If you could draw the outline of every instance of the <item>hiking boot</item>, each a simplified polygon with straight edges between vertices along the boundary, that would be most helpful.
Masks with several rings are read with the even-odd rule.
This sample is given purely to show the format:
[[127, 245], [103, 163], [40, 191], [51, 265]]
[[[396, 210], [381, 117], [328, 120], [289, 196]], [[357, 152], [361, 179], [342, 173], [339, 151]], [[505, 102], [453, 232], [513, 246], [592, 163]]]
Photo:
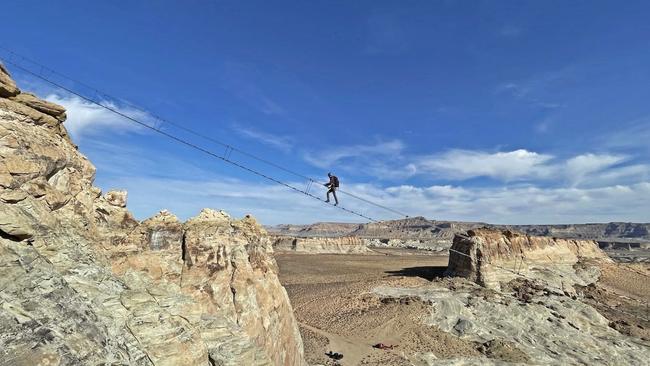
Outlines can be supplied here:
[[324, 202], [328, 203], [330, 202], [330, 201], [329, 199]]

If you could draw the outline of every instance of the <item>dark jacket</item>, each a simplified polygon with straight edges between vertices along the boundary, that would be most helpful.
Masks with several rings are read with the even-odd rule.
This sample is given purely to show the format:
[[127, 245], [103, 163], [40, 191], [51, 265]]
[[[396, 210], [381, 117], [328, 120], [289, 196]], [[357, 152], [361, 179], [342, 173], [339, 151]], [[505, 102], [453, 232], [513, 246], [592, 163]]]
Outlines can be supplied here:
[[329, 177], [329, 184], [328, 182], [327, 186], [338, 188], [339, 186], [339, 178], [333, 175]]

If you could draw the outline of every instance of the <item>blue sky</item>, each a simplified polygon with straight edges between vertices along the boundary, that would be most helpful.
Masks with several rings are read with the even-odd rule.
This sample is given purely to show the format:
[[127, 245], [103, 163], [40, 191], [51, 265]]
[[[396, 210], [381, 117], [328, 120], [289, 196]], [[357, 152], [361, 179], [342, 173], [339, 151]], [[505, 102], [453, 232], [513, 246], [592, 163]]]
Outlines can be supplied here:
[[[343, 188], [407, 213], [437, 219], [486, 221], [496, 223], [550, 223], [624, 221], [650, 221], [650, 24], [647, 2], [583, 1], [424, 1], [394, 2], [144, 1], [140, 2], [22, 1], [3, 4], [4, 31], [0, 44], [117, 97], [104, 102], [154, 124], [153, 113], [323, 181], [328, 170], [340, 176]], [[129, 190], [129, 207], [141, 220], [166, 207], [185, 219], [205, 207], [224, 209], [236, 216], [251, 213], [266, 224], [361, 220], [163, 139], [9, 67], [22, 87], [69, 107], [67, 125], [81, 149], [98, 167], [97, 183], [102, 189], [121, 188]], [[392, 214], [342, 196], [343, 205], [379, 219], [397, 218]], [[303, 187], [305, 182], [234, 154], [232, 158]], [[223, 149], [164, 125], [159, 126], [221, 153]], [[125, 101], [145, 107], [145, 111], [133, 110]], [[80, 85], [70, 85], [83, 92], [91, 92]]]

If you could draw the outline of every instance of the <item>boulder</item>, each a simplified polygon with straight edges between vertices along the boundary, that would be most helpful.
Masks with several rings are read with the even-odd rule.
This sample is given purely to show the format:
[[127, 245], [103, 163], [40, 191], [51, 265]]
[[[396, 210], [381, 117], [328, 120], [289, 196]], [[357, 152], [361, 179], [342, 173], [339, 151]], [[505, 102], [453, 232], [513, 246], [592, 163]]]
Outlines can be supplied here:
[[126, 207], [127, 201], [127, 192], [123, 190], [114, 190], [107, 192], [105, 196], [106, 201], [111, 205], [118, 207], [122, 207], [122, 208]]

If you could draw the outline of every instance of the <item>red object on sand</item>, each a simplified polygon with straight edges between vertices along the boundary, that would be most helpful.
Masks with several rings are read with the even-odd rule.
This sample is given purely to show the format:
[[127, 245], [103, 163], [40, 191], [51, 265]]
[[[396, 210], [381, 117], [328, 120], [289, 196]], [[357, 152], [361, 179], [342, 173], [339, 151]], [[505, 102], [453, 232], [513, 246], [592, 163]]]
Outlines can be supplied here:
[[388, 345], [381, 343], [379, 343], [372, 346], [375, 348], [376, 348], [384, 350], [392, 349], [398, 347], [397, 345]]

